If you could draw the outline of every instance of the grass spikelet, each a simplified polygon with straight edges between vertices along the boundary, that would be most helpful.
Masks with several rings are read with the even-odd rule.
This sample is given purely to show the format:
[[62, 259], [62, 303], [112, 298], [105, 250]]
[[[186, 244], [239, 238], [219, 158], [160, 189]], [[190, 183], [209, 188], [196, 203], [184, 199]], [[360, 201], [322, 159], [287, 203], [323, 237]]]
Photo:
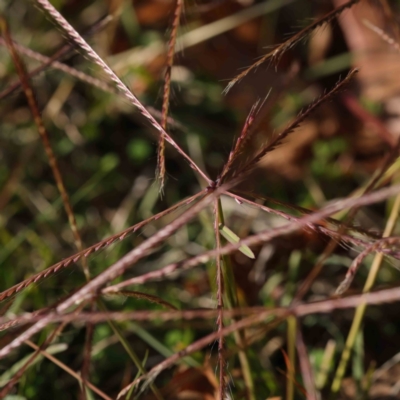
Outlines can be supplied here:
[[351, 0], [320, 18], [300, 31], [296, 34], [290, 37], [290, 38], [270, 52], [265, 55], [230, 81], [224, 91], [226, 93], [238, 82], [246, 76], [252, 71], [260, 66], [268, 60], [271, 59], [278, 62], [284, 52], [288, 50], [297, 43], [305, 38], [309, 35], [316, 29], [330, 22], [335, 18], [336, 18], [344, 11], [360, 1], [361, 0]]
[[352, 69], [345, 78], [341, 81], [332, 89], [328, 92], [317, 99], [296, 117], [292, 123], [291, 123], [269, 143], [260, 150], [253, 159], [249, 161], [246, 165], [234, 173], [236, 177], [248, 172], [255, 167], [258, 162], [268, 153], [272, 151], [281, 144], [283, 140], [291, 134], [313, 111], [323, 103], [327, 101], [346, 85], [347, 85], [358, 71], [357, 69]]
[[230, 243], [221, 247], [220, 250], [211, 250], [186, 260], [179, 262], [170, 264], [156, 271], [149, 272], [139, 276], [120, 283], [105, 289], [104, 292], [119, 290], [123, 287], [130, 285], [144, 283], [154, 279], [161, 279], [179, 270], [186, 270], [213, 259], [219, 255], [225, 255], [230, 254], [238, 250], [243, 245], [252, 246], [264, 243], [278, 237], [292, 233], [316, 223], [322, 219], [344, 209], [359, 206], [363, 206], [381, 201], [397, 193], [400, 189], [400, 184], [389, 188], [385, 188], [375, 192], [367, 194], [358, 198], [352, 198], [339, 200], [311, 214], [290, 222], [273, 230], [268, 229], [257, 234], [246, 238], [237, 243]]
[[[117, 95], [124, 98], [126, 97], [113, 86], [104, 81], [79, 70], [59, 61], [65, 50], [66, 54], [71, 48], [69, 44], [64, 46], [50, 57], [41, 54], [13, 41], [15, 49], [20, 53], [42, 63], [39, 67], [35, 68], [27, 74], [30, 80], [34, 77], [49, 68], [57, 69], [72, 77], [96, 88], [105, 92]], [[21, 87], [20, 81], [10, 85], [0, 93], [0, 100], [5, 98]], [[162, 119], [162, 113], [151, 106], [146, 106], [147, 110], [156, 118], [161, 121]], [[184, 130], [183, 126], [171, 117], [167, 117], [168, 124], [176, 129]], [[0, 45], [6, 45], [5, 40], [0, 37]], [[104, 21], [109, 20], [105, 16]]]
[[[178, 229], [190, 221], [199, 212], [211, 202], [215, 196], [219, 195], [222, 189], [216, 189], [214, 192], [210, 193], [201, 200], [192, 206], [172, 223], [159, 231], [127, 254], [99, 275], [94, 278], [66, 300], [57, 306], [56, 313], [64, 313], [72, 306], [92, 297], [94, 293], [98, 291], [101, 286], [123, 274], [129, 267], [147, 255], [151, 250], [162, 242]], [[50, 322], [52, 314], [50, 314], [39, 321], [22, 334], [17, 337], [11, 342], [0, 350], [0, 357], [6, 356], [14, 349], [19, 347], [22, 343], [36, 333], [42, 330]]]
[[211, 181], [207, 176], [196, 164], [179, 146], [162, 127], [155, 119], [147, 109], [103, 60], [82, 37], [47, 0], [35, 0], [38, 5], [42, 10], [46, 11], [57, 24], [65, 33], [69, 39], [79, 47], [90, 60], [100, 67], [116, 86], [116, 87], [132, 105], [136, 107], [139, 111], [151, 124], [158, 132], [160, 135], [164, 135], [165, 140], [169, 143], [188, 161], [191, 168], [197, 171], [210, 185]]
[[[168, 115], [170, 102], [171, 80], [171, 76], [175, 51], [176, 42], [180, 19], [184, 4], [183, 0], [177, 0], [175, 8], [170, 37], [168, 45], [166, 68], [164, 79], [163, 101], [162, 108], [162, 113], [161, 126], [165, 132], [167, 129]], [[158, 150], [158, 177], [160, 181], [160, 191], [162, 193], [165, 182], [165, 175], [166, 171], [165, 166], [165, 138], [162, 132], [159, 137]]]
[[58, 272], [62, 269], [66, 268], [79, 261], [80, 259], [89, 257], [90, 255], [103, 249], [109, 246], [116, 241], [124, 239], [130, 234], [143, 227], [152, 221], [160, 218], [174, 211], [178, 208], [186, 204], [188, 204], [206, 192], [204, 191], [193, 196], [178, 203], [174, 206], [143, 221], [130, 227], [119, 233], [105, 239], [59, 262], [8, 289], [0, 293], [0, 302], [13, 296], [34, 283], [38, 283], [49, 276]]
[[373, 252], [379, 252], [392, 246], [400, 244], [400, 237], [390, 237], [388, 238], [384, 238], [374, 243], [369, 246], [354, 259], [351, 265], [348, 270], [344, 279], [339, 286], [336, 291], [336, 295], [342, 295], [350, 286], [361, 264], [366, 257]]
[[[99, 80], [60, 62], [60, 60], [69, 55], [74, 50], [70, 44], [65, 44], [50, 57], [45, 56], [13, 41], [13, 46], [18, 52], [34, 59], [42, 63], [43, 64], [29, 72], [27, 74], [28, 79], [31, 79], [45, 70], [46, 68], [51, 67], [56, 68], [76, 78], [94, 86], [101, 88], [102, 90], [115, 92], [112, 87]], [[86, 31], [85, 36], [91, 35], [105, 28], [109, 22], [114, 18], [110, 15], [107, 15]], [[18, 81], [0, 92], [0, 100], [8, 96], [21, 87], [22, 83]], [[0, 45], [7, 45], [4, 39], [0, 37]]]
[[232, 165], [234, 161], [240, 153], [244, 146], [246, 141], [249, 139], [250, 128], [252, 127], [256, 115], [262, 106], [264, 102], [260, 105], [260, 100], [257, 100], [253, 106], [252, 106], [243, 126], [242, 130], [236, 141], [235, 145], [233, 149], [230, 153], [227, 161], [224, 166], [223, 170], [219, 178], [220, 181], [222, 182], [231, 169]]
[[[349, 212], [343, 224], [339, 228], [337, 233], [339, 241], [332, 237], [330, 242], [324, 250], [318, 261], [306, 279], [298, 290], [294, 301], [300, 301], [311, 286], [314, 281], [321, 271], [323, 267], [324, 263], [337, 247], [337, 245], [341, 243], [347, 235], [345, 234], [347, 230], [352, 230], [349, 226], [348, 222], [353, 220], [359, 209], [358, 207], [354, 207]], [[364, 195], [372, 191], [392, 164], [396, 158], [398, 153], [398, 149], [400, 145], [400, 139], [396, 146], [392, 148], [389, 154], [384, 159], [381, 167], [371, 178], [363, 190]], [[373, 242], [380, 239], [383, 235], [383, 233], [377, 233], [369, 232], [365, 237], [373, 237]], [[356, 232], [360, 232], [359, 228], [357, 228]], [[365, 245], [364, 248], [369, 246]]]
[[[379, 234], [370, 234], [366, 231], [356, 228], [358, 227], [347, 226], [344, 224], [331, 218], [326, 218], [327, 226], [325, 226], [320, 223], [316, 223], [308, 224], [305, 229], [311, 230], [315, 232], [320, 233], [335, 240], [336, 243], [345, 246], [350, 245], [364, 248], [368, 247], [379, 238]], [[300, 217], [295, 216], [291, 214], [265, 206], [235, 194], [227, 193], [230, 196], [237, 199], [243, 203], [246, 203], [265, 212], [274, 214], [289, 221], [299, 221]], [[347, 235], [340, 229], [347, 229], [364, 235], [366, 240], [351, 235]], [[303, 210], [302, 214], [308, 215], [312, 215], [313, 211], [302, 209]], [[333, 224], [338, 230], [333, 230], [328, 224]], [[395, 258], [400, 254], [396, 251], [395, 253], [391, 253]]]
[[120, 295], [119, 294], [126, 297], [130, 297], [139, 299], [143, 299], [155, 304], [157, 304], [167, 308], [171, 310], [177, 310], [177, 308], [169, 302], [166, 301], [157, 296], [155, 296], [145, 293], [136, 291], [126, 290], [123, 290], [119, 291], [113, 292], [113, 294]]
[[[315, 400], [328, 393], [326, 376], [334, 376], [327, 357], [319, 365], [327, 336], [309, 330], [303, 317], [315, 313], [315, 324], [326, 330], [332, 310], [357, 309], [330, 393], [340, 390], [344, 372], [350, 372], [357, 386], [363, 389], [364, 341], [357, 341], [353, 371], [346, 366], [367, 305], [400, 302], [399, 286], [370, 292], [375, 283], [386, 285], [395, 274], [377, 274], [385, 255], [400, 260], [400, 240], [396, 223], [400, 206], [400, 140], [395, 139], [395, 99], [387, 97], [388, 103], [375, 100], [385, 98], [388, 83], [396, 83], [391, 73], [370, 86], [369, 75], [342, 94], [343, 87], [354, 77], [356, 69], [341, 79], [338, 72], [349, 69], [356, 44], [367, 45], [371, 33], [339, 18], [340, 24], [331, 21], [360, 0], [335, 0], [336, 9], [321, 17], [327, 6], [303, 7], [299, 2], [292, 5], [295, 15], [270, 15], [294, 0], [263, 0], [253, 3], [221, 1], [200, 15], [202, 7], [193, 3], [188, 10], [188, 34], [178, 35], [185, 0], [175, 0], [169, 4], [112, 0], [107, 10], [113, 15], [98, 19], [105, 11], [99, 4], [61, 6], [70, 22], [46, 0], [34, 0], [44, 15], [28, 19], [29, 6], [22, 4], [23, 18], [14, 7], [3, 7], [10, 25], [19, 27], [17, 44], [10, 35], [4, 20], [0, 19], [0, 46], [8, 48], [14, 63], [6, 62], [1, 70], [3, 103], [0, 156], [5, 155], [0, 180], [0, 270], [0, 359], [5, 368], [0, 374], [0, 398], [16, 392], [22, 396], [55, 394], [65, 400], [73, 390], [75, 398], [180, 398], [192, 394], [209, 398], [266, 398], [271, 393], [291, 400], [299, 395]], [[225, 91], [264, 62], [283, 67], [278, 81], [269, 73], [262, 80], [221, 98], [220, 81], [246, 59], [254, 59], [261, 42], [283, 37], [300, 16], [313, 22], [271, 51], [229, 83]], [[384, 28], [369, 27], [398, 52], [399, 29], [392, 26], [398, 11], [384, 0], [377, 4], [365, 1], [349, 16], [372, 15], [371, 9]], [[184, 125], [171, 119], [172, 72], [175, 68], [178, 39], [189, 58], [182, 66], [183, 78], [176, 111]], [[367, 254], [375, 255], [362, 293], [353, 296], [346, 292]], [[37, 371], [54, 381], [57, 367], [67, 378], [64, 393], [30, 378]], [[63, 204], [70, 222], [76, 218], [90, 246], [85, 249], [75, 223], [71, 224], [77, 249], [69, 251], [70, 231], [67, 221], [58, 221]], [[318, 32], [296, 60], [284, 55], [314, 32]], [[111, 18], [114, 22], [105, 36], [93, 37], [98, 53], [88, 43], [88, 36], [100, 30]], [[162, 111], [147, 106], [157, 102], [158, 77], [162, 76]], [[62, 271], [80, 262], [86, 266], [84, 283], [74, 270]], [[41, 137], [48, 157], [31, 159]], [[52, 355], [64, 348], [74, 370]], [[392, 315], [384, 309], [373, 321], [391, 324]], [[46, 131], [40, 104], [47, 99], [46, 114], [53, 129]], [[175, 149], [168, 153], [172, 179], [166, 185], [167, 142]], [[183, 148], [171, 135], [175, 126], [187, 144]], [[284, 127], [276, 134], [255, 138], [278, 125]], [[387, 58], [381, 57], [370, 66], [384, 69]], [[262, 157], [272, 157], [262, 178]], [[344, 40], [350, 32], [358, 33], [360, 41]], [[171, 11], [167, 41], [162, 30]], [[283, 354], [284, 370], [279, 370], [279, 362], [273, 354]], [[117, 345], [122, 357], [107, 358]], [[323, 370], [323, 379], [315, 381], [313, 371]], [[55, 50], [48, 39], [65, 41]], [[33, 78], [48, 69], [36, 82], [42, 86], [34, 89]], [[66, 164], [68, 168], [68, 183], [60, 172]], [[26, 97], [7, 96], [22, 89]], [[38, 24], [47, 16], [54, 26]], [[74, 57], [73, 48], [90, 63]], [[310, 116], [322, 103], [323, 107], [315, 118]], [[159, 186], [150, 185], [155, 171]], [[238, 124], [238, 116], [245, 110], [245, 120]], [[35, 349], [28, 356], [24, 345]], [[339, 101], [329, 101], [340, 92]], [[150, 129], [140, 128], [139, 119]], [[258, 166], [260, 174], [249, 174]], [[340, 322], [340, 333], [348, 328]], [[367, 347], [365, 354], [377, 355]], [[107, 248], [100, 258], [94, 255]], [[235, 189], [241, 183], [247, 190]], [[271, 154], [280, 145], [280, 153]], [[296, 130], [303, 123], [301, 135]]]

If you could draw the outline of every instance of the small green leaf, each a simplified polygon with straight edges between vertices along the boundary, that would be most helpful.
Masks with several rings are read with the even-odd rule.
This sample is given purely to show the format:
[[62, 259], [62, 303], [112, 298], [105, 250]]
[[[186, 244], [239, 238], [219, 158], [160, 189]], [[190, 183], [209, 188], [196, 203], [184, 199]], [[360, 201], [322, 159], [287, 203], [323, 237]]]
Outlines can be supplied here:
[[[227, 226], [220, 224], [219, 228], [220, 232], [225, 239], [229, 242], [233, 244], [239, 243], [240, 239], [232, 230], [230, 230]], [[254, 260], [255, 256], [251, 249], [246, 245], [243, 245], [239, 247], [239, 251], [240, 251], [245, 255], [250, 258]]]

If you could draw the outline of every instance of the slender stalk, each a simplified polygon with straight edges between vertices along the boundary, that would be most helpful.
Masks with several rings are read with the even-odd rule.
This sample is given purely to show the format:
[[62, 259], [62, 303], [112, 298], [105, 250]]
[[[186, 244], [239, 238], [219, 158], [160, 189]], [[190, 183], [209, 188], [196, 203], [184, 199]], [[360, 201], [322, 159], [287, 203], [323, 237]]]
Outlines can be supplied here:
[[[244, 381], [246, 388], [247, 400], [255, 400], [254, 389], [254, 383], [252, 377], [249, 361], [245, 350], [246, 348], [246, 344], [245, 335], [238, 331], [234, 331], [233, 334], [235, 341], [239, 349], [238, 356], [242, 371]], [[226, 300], [227, 308], [231, 310], [235, 309], [238, 305], [236, 283], [230, 259], [227, 255], [223, 255], [221, 258], [223, 278], [224, 280], [224, 293]], [[218, 224], [225, 225], [224, 215], [222, 207], [221, 198], [218, 198], [217, 210], [218, 212]], [[232, 317], [232, 322], [237, 322], [238, 318]], [[222, 243], [226, 244], [226, 241], [222, 237], [220, 239]]]
[[[223, 331], [224, 325], [223, 316], [222, 312], [224, 308], [224, 303], [223, 299], [225, 290], [225, 285], [222, 267], [222, 261], [220, 256], [216, 256], [216, 265], [217, 269], [216, 273], [217, 285], [217, 308], [219, 312], [217, 319], [217, 329], [219, 333]], [[221, 400], [225, 399], [226, 393], [226, 387], [227, 383], [226, 372], [224, 337], [221, 335], [218, 342], [218, 352], [219, 374], [219, 399]], [[219, 206], [219, 200], [217, 197], [214, 201], [214, 229], [216, 244], [216, 249], [219, 250], [221, 246], [221, 240], [219, 230], [220, 219]]]
[[289, 365], [287, 365], [286, 393], [286, 400], [294, 400], [294, 388], [295, 376], [296, 354], [295, 349], [296, 343], [296, 339], [297, 323], [295, 317], [290, 316], [287, 320], [287, 341], [288, 357]]

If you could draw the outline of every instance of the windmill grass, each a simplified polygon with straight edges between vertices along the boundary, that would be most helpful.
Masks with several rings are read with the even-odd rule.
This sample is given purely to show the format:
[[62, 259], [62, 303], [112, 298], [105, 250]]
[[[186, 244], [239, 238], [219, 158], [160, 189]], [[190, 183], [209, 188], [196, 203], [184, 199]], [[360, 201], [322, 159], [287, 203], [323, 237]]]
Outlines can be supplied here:
[[[23, 354], [22, 344], [27, 344], [35, 350], [22, 367], [1, 389], [0, 396], [7, 396], [17, 384], [20, 392], [24, 391], [21, 379], [30, 374], [30, 367], [40, 354], [62, 368], [81, 385], [80, 398], [90, 398], [92, 392], [103, 398], [126, 398], [151, 396], [143, 391], [149, 386], [155, 398], [165, 398], [165, 381], [175, 377], [165, 371], [178, 364], [185, 364], [189, 356], [199, 358], [200, 350], [205, 369], [207, 354], [213, 354], [212, 344], [217, 341], [215, 360], [211, 357], [212, 371], [216, 366], [218, 387], [213, 396], [220, 399], [239, 396], [249, 399], [264, 397], [269, 390], [260, 386], [261, 370], [253, 349], [267, 332], [278, 332], [287, 321], [287, 351], [283, 349], [285, 371], [273, 373], [286, 379], [286, 398], [291, 399], [298, 395], [317, 400], [321, 395], [315, 383], [315, 367], [310, 360], [310, 344], [304, 331], [304, 317], [314, 313], [330, 313], [334, 310], [356, 307], [360, 310], [352, 331], [359, 332], [361, 318], [367, 304], [391, 303], [399, 300], [398, 290], [385, 288], [369, 293], [384, 254], [399, 259], [398, 236], [393, 236], [395, 216], [390, 218], [384, 233], [369, 230], [352, 222], [359, 208], [398, 196], [400, 187], [397, 183], [384, 188], [388, 181], [396, 182], [398, 146], [394, 145], [382, 161], [380, 170], [357, 191], [340, 199], [333, 199], [325, 206], [315, 211], [264, 193], [241, 188], [260, 167], [261, 161], [295, 137], [298, 129], [319, 109], [353, 88], [351, 84], [356, 78], [354, 69], [314, 101], [306, 104], [279, 133], [262, 139], [255, 152], [252, 147], [260, 132], [265, 104], [271, 97], [276, 101], [280, 98], [266, 88], [264, 101], [256, 100], [248, 111], [236, 140], [229, 134], [232, 149], [218, 169], [207, 163], [210, 173], [204, 169], [202, 157], [189, 145], [187, 151], [183, 143], [192, 135], [185, 129], [175, 136], [168, 127], [185, 126], [180, 120], [169, 116], [174, 107], [170, 99], [178, 29], [184, 10], [183, 0], [174, 3], [163, 78], [161, 113], [148, 107], [114, 71], [83, 37], [47, 0], [36, 0], [37, 5], [63, 33], [68, 40], [53, 56], [45, 57], [15, 42], [7, 26], [7, 12], [2, 20], [2, 44], [6, 45], [13, 60], [19, 81], [4, 88], [0, 96], [3, 101], [22, 87], [44, 146], [67, 216], [77, 251], [39, 271], [1, 288], [0, 301], [10, 301], [3, 308], [4, 316], [0, 318], [0, 330], [4, 332], [0, 355], [4, 361]], [[33, 78], [50, 66], [114, 96], [118, 94], [136, 108], [151, 128], [145, 130], [158, 141], [156, 173], [159, 186], [150, 187], [138, 209], [145, 210], [140, 220], [120, 232], [114, 233], [84, 249], [81, 233], [86, 227], [74, 213], [63, 170], [50, 143], [49, 132], [42, 117]], [[260, 254], [260, 247], [299, 232], [314, 233], [332, 241], [311, 270], [297, 285], [296, 294], [285, 293], [288, 302], [271, 297], [266, 304], [247, 306], [240, 280], [234, 274], [238, 256], [248, 261]], [[133, 320], [159, 327], [159, 321], [171, 323], [178, 320], [189, 324], [214, 320], [214, 329], [196, 334], [182, 348], [163, 360], [148, 364], [147, 352], [139, 355], [127, 338], [126, 324]], [[105, 340], [116, 338], [129, 362], [126, 375], [116, 384], [91, 381], [100, 376], [93, 358], [93, 347], [101, 322], [109, 322], [110, 330]], [[180, 278], [206, 264], [208, 271], [206, 276], [211, 289], [207, 296], [215, 309], [185, 309], [185, 301], [192, 305], [193, 299], [170, 296], [165, 292], [151, 294], [152, 283], [160, 282], [173, 291], [180, 288]], [[340, 244], [353, 259], [344, 281], [336, 279], [338, 287], [318, 302], [306, 297], [322, 268], [324, 261], [334, 250]], [[329, 23], [359, 2], [349, 1], [319, 18], [259, 60], [229, 83], [226, 91], [250, 77], [249, 73], [271, 58], [276, 61], [318, 28]], [[23, 315], [20, 302], [36, 291], [45, 296], [46, 284], [62, 275], [63, 270], [70, 269], [72, 276], [77, 274], [71, 268], [80, 261], [85, 271], [85, 282], [75, 281], [73, 290], [61, 280], [64, 294], [28, 314]], [[87, 328], [81, 344], [80, 375], [45, 349], [59, 339], [67, 326], [77, 335], [80, 322]], [[280, 226], [265, 226], [260, 230], [235, 234], [227, 199], [235, 200], [239, 208], [250, 207], [262, 214], [281, 219]], [[183, 161], [177, 182], [185, 181], [187, 169], [192, 174], [190, 180], [199, 182], [194, 193], [187, 190], [183, 199], [170, 188], [171, 180], [166, 181], [171, 155]], [[365, 257], [372, 253], [380, 253], [362, 294], [344, 295]], [[105, 75], [105, 80], [62, 63], [75, 47]], [[185, 230], [192, 236], [191, 229], [202, 225], [203, 240], [194, 253], [188, 247], [176, 256], [174, 248], [180, 249], [179, 238]], [[353, 338], [349, 339], [332, 388], [334, 394], [340, 386]], [[138, 310], [114, 310], [118, 303], [108, 303], [111, 298], [128, 298]], [[18, 52], [32, 56], [42, 64], [28, 72]], [[162, 335], [158, 331], [155, 337], [146, 332], [147, 345], [162, 347]], [[233, 387], [231, 376], [236, 357], [240, 364], [237, 387]], [[101, 264], [101, 270], [90, 270], [91, 259], [111, 258]], [[104, 28], [104, 23], [118, 14], [104, 18], [87, 31], [91, 33]], [[125, 243], [130, 239], [131, 243], [122, 255], [112, 244]], [[350, 217], [343, 222], [336, 214], [350, 209]], [[32, 342], [41, 332], [45, 338], [39, 346]], [[168, 201], [156, 200], [160, 190]], [[153, 213], [152, 201], [163, 209]], [[284, 388], [278, 385], [276, 394], [283, 395]], [[296, 370], [301, 372], [302, 382], [297, 380]], [[384, 34], [379, 33], [383, 39], [391, 43]], [[273, 207], [263, 205], [265, 201], [272, 203]], [[169, 332], [179, 332], [175, 325]], [[168, 308], [160, 312], [157, 307]], [[199, 365], [194, 358], [190, 362]]]

